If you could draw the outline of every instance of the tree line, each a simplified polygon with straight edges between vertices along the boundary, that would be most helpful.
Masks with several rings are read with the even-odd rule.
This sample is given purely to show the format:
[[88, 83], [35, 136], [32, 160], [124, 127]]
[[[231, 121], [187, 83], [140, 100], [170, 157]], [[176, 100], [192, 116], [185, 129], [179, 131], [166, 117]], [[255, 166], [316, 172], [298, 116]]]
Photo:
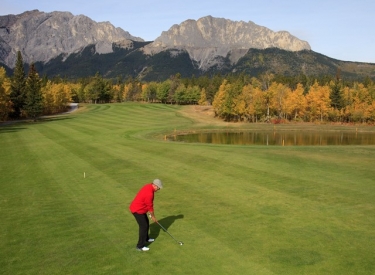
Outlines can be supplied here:
[[50, 79], [38, 75], [32, 63], [26, 76], [21, 55], [18, 51], [16, 65], [12, 77], [7, 77], [4, 68], [0, 68], [0, 120], [27, 118], [37, 119], [41, 115], [46, 115], [60, 113], [66, 110], [69, 102], [100, 104], [104, 103], [134, 101], [185, 105], [189, 104], [212, 105], [216, 115], [226, 121], [267, 122], [280, 123], [286, 121], [314, 122], [371, 123], [375, 123], [375, 85], [373, 80], [367, 77], [361, 81], [346, 81], [341, 79], [339, 70], [335, 76], [325, 76], [315, 77], [303, 75], [295, 76], [285, 76], [269, 74], [265, 74], [255, 77], [244, 74], [217, 75], [184, 78], [178, 73], [163, 81], [144, 82], [134, 78], [123, 79], [119, 77], [115, 79], [106, 79], [97, 73], [95, 76], [74, 80], [68, 80], [57, 77]]
[[33, 63], [30, 65], [28, 74], [26, 76], [22, 56], [18, 51], [17, 56], [16, 64], [12, 78], [7, 77], [5, 69], [0, 66], [0, 120], [28, 118], [35, 120], [39, 117], [44, 114], [48, 115], [51, 114], [59, 113], [66, 110], [71, 100], [71, 91], [73, 86], [71, 84], [63, 83], [55, 83], [39, 76]]
[[272, 75], [270, 75], [269, 81], [263, 82], [253, 78], [253, 82], [245, 85], [241, 83], [231, 82], [225, 81], [221, 84], [212, 104], [214, 108], [216, 115], [227, 121], [246, 121], [253, 122], [264, 121], [278, 123], [285, 121], [317, 122], [368, 123], [375, 123], [375, 84], [371, 81], [366, 85], [362, 83], [354, 82], [352, 86], [344, 86], [340, 79], [332, 80], [329, 83], [321, 85], [316, 79], [313, 84], [307, 87], [299, 83], [294, 89], [285, 84], [272, 81]]

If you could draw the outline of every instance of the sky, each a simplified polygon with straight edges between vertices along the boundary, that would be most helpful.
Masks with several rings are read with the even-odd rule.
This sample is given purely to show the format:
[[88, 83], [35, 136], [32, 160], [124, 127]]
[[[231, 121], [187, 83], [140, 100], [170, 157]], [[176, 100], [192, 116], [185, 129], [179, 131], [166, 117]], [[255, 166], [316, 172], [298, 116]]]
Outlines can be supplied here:
[[84, 15], [97, 22], [107, 21], [116, 27], [120, 27], [134, 36], [139, 37], [147, 41], [152, 41], [159, 37], [163, 31], [167, 31], [175, 24], [180, 24], [189, 19], [197, 20], [208, 15], [235, 21], [253, 22], [258, 25], [266, 27], [274, 31], [287, 31], [298, 38], [309, 43], [313, 51], [339, 60], [375, 63], [375, 0], [359, 0], [355, 1], [343, 0], [234, 0], [161, 0], [157, 1], [149, 0], [102, 0], [98, 1], [68, 0], [61, 1], [51, 0], [0, 0], [0, 16], [11, 14], [17, 14], [36, 9], [42, 12], [67, 11], [75, 15]]

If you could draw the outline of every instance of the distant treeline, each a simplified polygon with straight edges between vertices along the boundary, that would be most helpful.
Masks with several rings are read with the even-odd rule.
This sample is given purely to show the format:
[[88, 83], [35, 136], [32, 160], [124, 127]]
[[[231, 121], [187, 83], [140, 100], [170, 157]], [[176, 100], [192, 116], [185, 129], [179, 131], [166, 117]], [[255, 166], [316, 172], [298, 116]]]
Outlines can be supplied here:
[[59, 113], [65, 110], [70, 102], [99, 104], [104, 103], [132, 101], [140, 101], [153, 103], [176, 104], [184, 105], [189, 104], [212, 105], [216, 115], [226, 121], [268, 122], [279, 123], [290, 121], [313, 122], [375, 123], [375, 82], [369, 78], [357, 81], [341, 79], [339, 70], [335, 76], [324, 76], [318, 77], [302, 75], [294, 76], [287, 76], [268, 74], [264, 74], [254, 77], [244, 74], [235, 74], [206, 76], [183, 78], [178, 73], [164, 81], [143, 82], [135, 78], [109, 80], [104, 78], [98, 73], [94, 76], [71, 81], [57, 77], [50, 79], [44, 77], [40, 78], [33, 64], [30, 65], [28, 74], [25, 73], [21, 54], [19, 52], [13, 76], [8, 77], [4, 68], [0, 68], [0, 120], [27, 118], [35, 119], [39, 116]]

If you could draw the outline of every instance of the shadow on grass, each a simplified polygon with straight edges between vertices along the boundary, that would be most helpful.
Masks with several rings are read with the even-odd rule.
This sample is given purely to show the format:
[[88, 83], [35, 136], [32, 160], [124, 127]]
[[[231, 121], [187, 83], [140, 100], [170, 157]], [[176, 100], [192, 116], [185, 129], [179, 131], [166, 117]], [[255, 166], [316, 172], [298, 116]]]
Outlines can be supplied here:
[[[169, 230], [168, 228], [178, 219], [183, 219], [184, 217], [184, 215], [180, 214], [181, 215], [176, 215], [167, 217], [159, 220], [158, 221], [161, 225], [162, 226], [169, 232]], [[160, 231], [164, 231], [157, 223], [154, 223], [150, 224], [150, 238], [155, 238], [155, 239], [159, 236], [160, 232]], [[179, 239], [174, 236], [174, 234], [170, 232], [170, 234], [171, 234], [177, 239]]]
[[26, 129], [27, 128], [22, 127], [18, 127], [8, 126], [6, 128], [4, 124], [4, 127], [0, 127], [0, 134], [3, 133], [8, 133], [15, 132]]
[[63, 116], [55, 115], [57, 116], [53, 116], [43, 117], [39, 119], [38, 118], [38, 122], [46, 122], [57, 121], [68, 120], [73, 119], [73, 117]]
[[0, 133], [13, 132], [15, 132], [20, 130], [27, 129], [24, 127], [14, 127], [14, 125], [18, 124], [29, 125], [33, 124], [50, 122], [55, 121], [60, 121], [64, 120], [73, 119], [73, 117], [61, 116], [57, 115], [55, 116], [51, 116], [41, 117], [35, 120], [29, 119], [12, 120], [8, 121], [0, 122]]

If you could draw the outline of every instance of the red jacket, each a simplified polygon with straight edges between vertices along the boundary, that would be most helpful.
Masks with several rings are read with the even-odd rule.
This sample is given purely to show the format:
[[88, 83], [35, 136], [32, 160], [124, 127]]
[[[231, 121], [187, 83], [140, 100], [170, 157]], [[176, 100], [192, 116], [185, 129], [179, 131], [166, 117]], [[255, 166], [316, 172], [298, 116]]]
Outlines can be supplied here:
[[154, 212], [153, 205], [154, 195], [155, 191], [152, 185], [152, 183], [149, 183], [142, 187], [135, 197], [133, 201], [131, 203], [129, 208], [132, 213], [144, 214], [148, 212]]

